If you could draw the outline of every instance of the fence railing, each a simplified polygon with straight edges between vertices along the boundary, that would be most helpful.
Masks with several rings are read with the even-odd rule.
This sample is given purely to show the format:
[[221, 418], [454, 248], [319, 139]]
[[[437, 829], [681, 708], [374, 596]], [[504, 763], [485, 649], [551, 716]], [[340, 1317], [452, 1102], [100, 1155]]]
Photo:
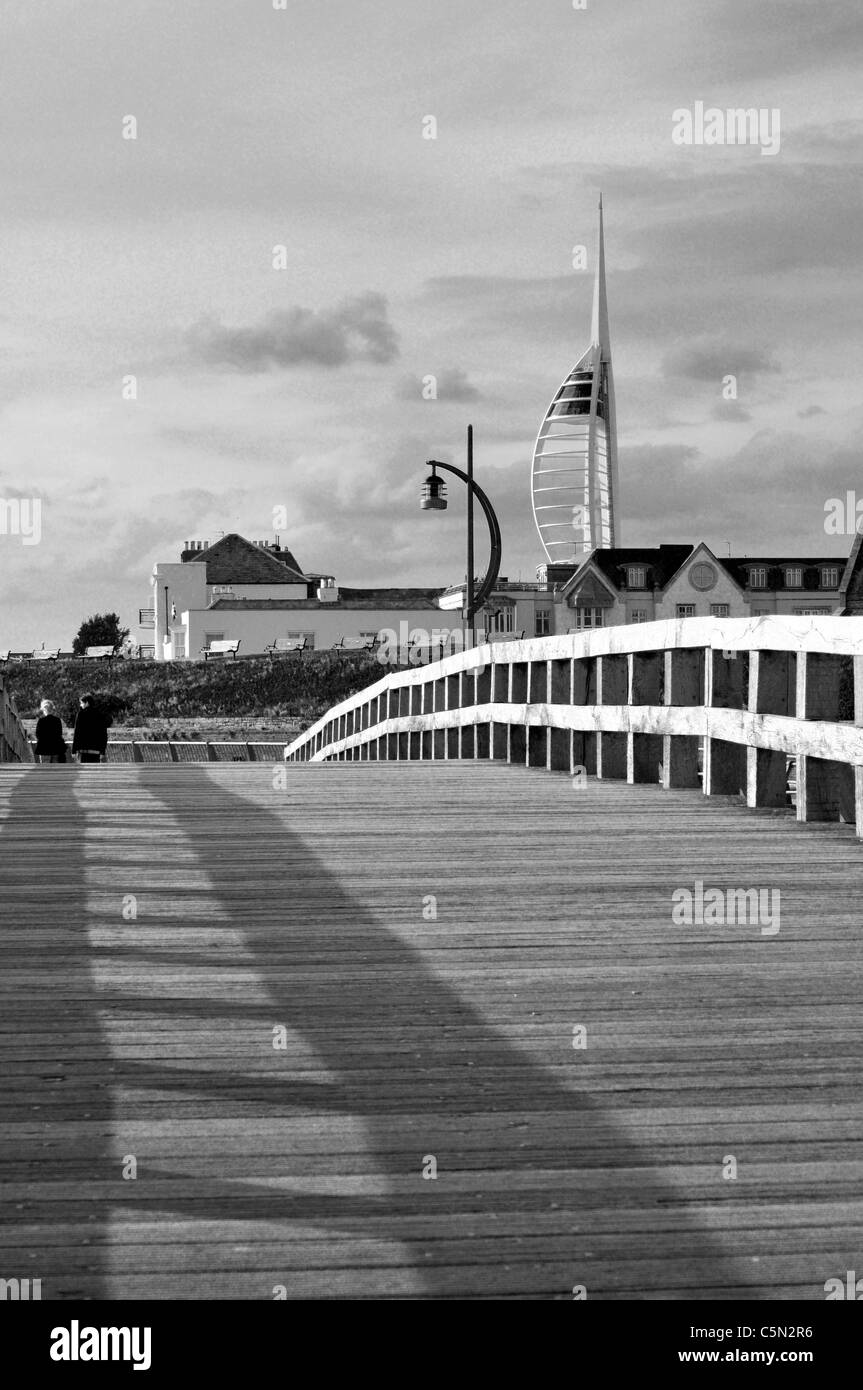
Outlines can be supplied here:
[[207, 741], [185, 740], [113, 740], [108, 743], [106, 760], [110, 763], [172, 763], [241, 761], [260, 762], [282, 762], [285, 746], [283, 741]]
[[14, 700], [0, 675], [0, 762], [31, 762], [33, 758], [30, 742], [19, 718]]
[[482, 646], [415, 670], [394, 672], [333, 708], [285, 749], [286, 761], [490, 759], [636, 783], [661, 781], [663, 787], [700, 787], [706, 795], [742, 793], [751, 807], [785, 807], [790, 761], [796, 761], [796, 809], [798, 820], [846, 820], [863, 836], [863, 619], [826, 616], [711, 620], [698, 618], [620, 626], [577, 634]]

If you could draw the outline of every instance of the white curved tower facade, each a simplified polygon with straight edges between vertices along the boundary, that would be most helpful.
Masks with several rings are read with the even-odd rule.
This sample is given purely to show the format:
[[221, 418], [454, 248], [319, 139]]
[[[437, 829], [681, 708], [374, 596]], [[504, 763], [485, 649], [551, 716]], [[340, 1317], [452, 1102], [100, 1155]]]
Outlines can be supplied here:
[[548, 560], [554, 563], [569, 563], [594, 548], [609, 548], [622, 545], [615, 514], [618, 503], [618, 479], [615, 404], [607, 310], [602, 202], [600, 198], [598, 251], [594, 292], [591, 345], [569, 373], [552, 400], [537, 437], [532, 466], [532, 497], [535, 522]]

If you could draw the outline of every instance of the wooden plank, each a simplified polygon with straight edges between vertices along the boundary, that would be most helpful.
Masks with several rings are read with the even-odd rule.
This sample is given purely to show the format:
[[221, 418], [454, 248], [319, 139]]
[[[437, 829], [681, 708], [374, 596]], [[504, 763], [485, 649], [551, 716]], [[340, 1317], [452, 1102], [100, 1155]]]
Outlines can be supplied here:
[[[0, 842], [4, 888], [0, 951], [0, 1189], [7, 1217], [0, 1246], [5, 1277], [42, 1277], [44, 1297], [270, 1298], [277, 1283], [292, 1297], [571, 1298], [573, 1283], [586, 1283], [591, 1298], [823, 1298], [823, 1281], [853, 1267], [863, 1228], [862, 941], [859, 925], [860, 844], [847, 827], [810, 825], [654, 785], [591, 780], [575, 789], [568, 774], [459, 758], [436, 761], [287, 764], [281, 789], [266, 762], [0, 769]], [[753, 887], [782, 893], [779, 932], [766, 936], [759, 922], [675, 925], [672, 895], [699, 882], [726, 891]], [[121, 1177], [126, 1156], [136, 1156], [137, 1177]], [[737, 1159], [737, 1178], [722, 1177], [727, 1156]], [[438, 1177], [422, 1177], [430, 1155]]]

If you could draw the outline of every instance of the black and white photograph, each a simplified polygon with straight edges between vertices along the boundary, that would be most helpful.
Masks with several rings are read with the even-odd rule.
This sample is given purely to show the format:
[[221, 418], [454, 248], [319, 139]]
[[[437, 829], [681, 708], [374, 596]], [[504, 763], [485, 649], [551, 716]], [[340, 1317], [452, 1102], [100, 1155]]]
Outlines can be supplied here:
[[641, 1371], [695, 1362], [827, 1365], [819, 1305], [863, 1299], [863, 19], [859, 0], [27, 0], [2, 0], [0, 24], [0, 1287], [5, 1327], [25, 1329], [24, 1303], [54, 1305], [26, 1356], [46, 1374], [79, 1373], [91, 1362], [166, 1375], [159, 1317], [245, 1318], [279, 1338], [303, 1325], [276, 1304], [564, 1301], [575, 1337], [603, 1325]]

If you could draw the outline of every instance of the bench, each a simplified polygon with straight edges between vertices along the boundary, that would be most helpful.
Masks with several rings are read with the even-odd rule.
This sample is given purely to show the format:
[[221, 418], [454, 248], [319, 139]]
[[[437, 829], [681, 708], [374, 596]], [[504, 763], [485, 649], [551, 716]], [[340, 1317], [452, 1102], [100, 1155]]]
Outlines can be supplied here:
[[342, 652], [361, 651], [373, 653], [380, 643], [379, 634], [369, 639], [355, 638], [346, 639], [343, 635], [333, 646], [333, 650]]
[[100, 646], [88, 646], [79, 659], [84, 660], [112, 659], [116, 653], [116, 647], [112, 645], [102, 645]]
[[209, 646], [201, 649], [200, 654], [205, 661], [211, 656], [225, 656], [232, 655], [236, 659], [241, 639], [222, 639], [211, 642]]
[[296, 653], [306, 650], [307, 646], [307, 638], [296, 639], [284, 637], [277, 637], [274, 642], [265, 648], [265, 653], [270, 655]]
[[[420, 664], [431, 664], [437, 660], [443, 660], [452, 635], [432, 640], [427, 639], [423, 640], [417, 639], [410, 643], [407, 654], [408, 664], [412, 666]], [[422, 658], [423, 654], [427, 654], [427, 661], [423, 663]]]
[[46, 660], [58, 660], [61, 649], [52, 650], [40, 649], [34, 651], [27, 656], [27, 660], [41, 661]]

